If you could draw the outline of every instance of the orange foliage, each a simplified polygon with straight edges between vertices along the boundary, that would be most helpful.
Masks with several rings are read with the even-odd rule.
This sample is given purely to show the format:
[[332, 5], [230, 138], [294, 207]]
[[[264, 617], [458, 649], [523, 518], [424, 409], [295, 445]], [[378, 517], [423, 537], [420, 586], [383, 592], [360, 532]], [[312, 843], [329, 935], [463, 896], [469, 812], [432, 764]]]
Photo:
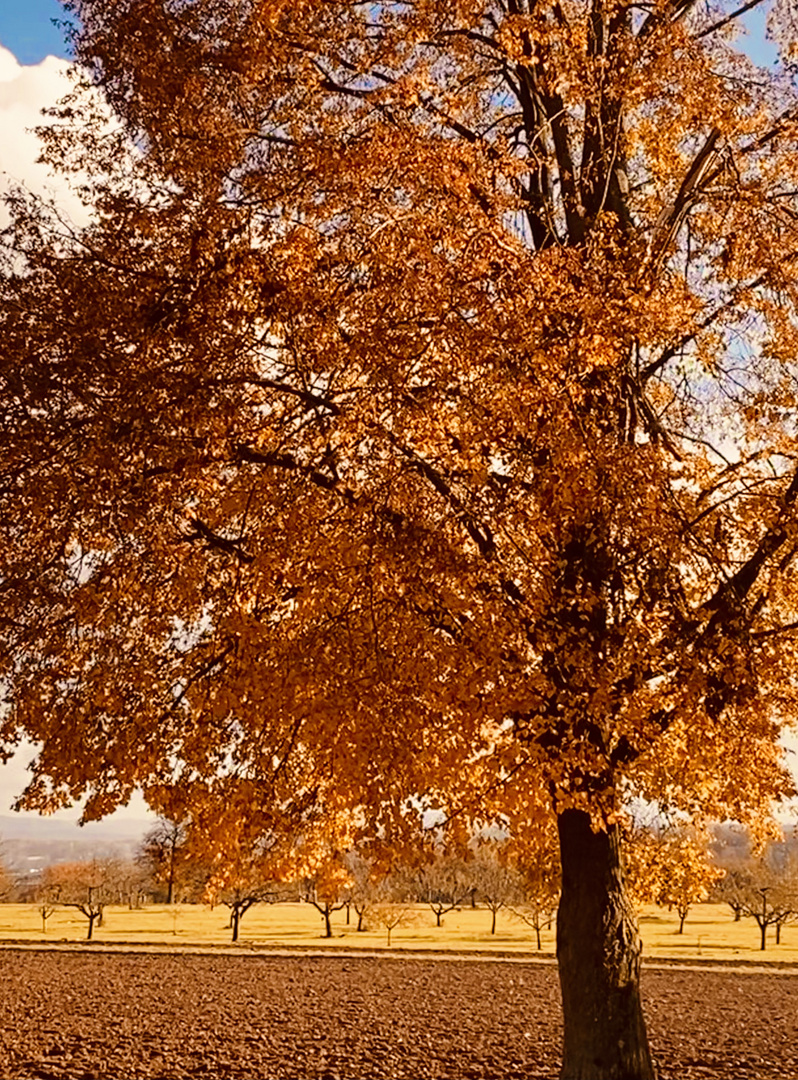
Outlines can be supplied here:
[[170, 789], [211, 818], [263, 817], [264, 827], [340, 828], [393, 842], [417, 826], [409, 798], [448, 812], [503, 813], [516, 836], [573, 807], [612, 831], [629, 794], [684, 812], [754, 821], [793, 786], [778, 739], [796, 709], [798, 502], [795, 359], [798, 348], [798, 125], [794, 84], [785, 65], [797, 46], [782, 0], [771, 20], [783, 62], [760, 70], [737, 48], [724, 4], [435, 0], [389, 5], [350, 2], [77, 0], [79, 69], [114, 111], [112, 126], [78, 84], [45, 138], [46, 159], [75, 178], [97, 210], [89, 228], [73, 235], [47, 207], [16, 194], [2, 282], [0, 505], [5, 682], [13, 698], [0, 729], [8, 744], [25, 734], [43, 744], [24, 803], [49, 810], [88, 793], [87, 817], [104, 815], [140, 785], [156, 805]]
[[633, 833], [627, 851], [627, 864], [632, 892], [639, 903], [652, 902], [676, 909], [682, 926], [691, 906], [707, 899], [715, 883], [724, 876], [724, 870], [714, 864], [709, 848], [709, 838], [694, 827], [674, 826], [660, 831], [641, 829]]
[[793, 388], [795, 264], [790, 200], [798, 165], [789, 92], [776, 75], [753, 78], [751, 64], [696, 14], [687, 24], [626, 16], [611, 31], [612, 65], [594, 55], [586, 3], [490, 22], [480, 4], [419, 3], [378, 16], [368, 5], [182, 5], [83, 2], [76, 56], [119, 116], [117, 135], [90, 112], [79, 86], [45, 146], [56, 167], [88, 169], [97, 215], [84, 235], [69, 239], [43, 206], [17, 198], [3, 289], [3, 574], [13, 708], [2, 725], [7, 740], [24, 731], [44, 744], [25, 803], [50, 809], [88, 791], [90, 818], [124, 801], [137, 783], [154, 794], [182, 785], [186, 800], [250, 809], [264, 801], [301, 815], [301, 800], [369, 808], [369, 828], [402, 829], [404, 796], [422, 792], [446, 808], [476, 801], [522, 822], [572, 805], [610, 822], [628, 788], [684, 809], [751, 818], [789, 787], [776, 737], [792, 710], [795, 637]]

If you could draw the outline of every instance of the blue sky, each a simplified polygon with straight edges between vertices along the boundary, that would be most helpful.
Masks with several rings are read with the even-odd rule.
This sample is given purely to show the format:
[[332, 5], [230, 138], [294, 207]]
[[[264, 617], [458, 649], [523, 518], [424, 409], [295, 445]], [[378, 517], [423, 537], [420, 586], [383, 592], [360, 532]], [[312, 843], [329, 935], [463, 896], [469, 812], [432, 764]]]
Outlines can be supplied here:
[[65, 58], [67, 53], [62, 33], [50, 20], [64, 18], [64, 11], [58, 0], [6, 0], [0, 3], [0, 43], [14, 54], [21, 64], [36, 64], [49, 54]]

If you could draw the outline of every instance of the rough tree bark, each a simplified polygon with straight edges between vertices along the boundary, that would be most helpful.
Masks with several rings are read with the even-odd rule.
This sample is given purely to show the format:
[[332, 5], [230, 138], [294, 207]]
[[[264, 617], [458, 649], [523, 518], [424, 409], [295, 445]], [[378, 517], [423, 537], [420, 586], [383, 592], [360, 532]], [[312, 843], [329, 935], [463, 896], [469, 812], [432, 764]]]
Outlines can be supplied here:
[[557, 951], [564, 1017], [564, 1047], [561, 1080], [655, 1080], [655, 1071], [649, 1050], [639, 991], [639, 974], [641, 945], [634, 914], [625, 892], [618, 826], [612, 826], [605, 832], [593, 833], [588, 813], [568, 809], [557, 817], [562, 868], [562, 891], [557, 923]]

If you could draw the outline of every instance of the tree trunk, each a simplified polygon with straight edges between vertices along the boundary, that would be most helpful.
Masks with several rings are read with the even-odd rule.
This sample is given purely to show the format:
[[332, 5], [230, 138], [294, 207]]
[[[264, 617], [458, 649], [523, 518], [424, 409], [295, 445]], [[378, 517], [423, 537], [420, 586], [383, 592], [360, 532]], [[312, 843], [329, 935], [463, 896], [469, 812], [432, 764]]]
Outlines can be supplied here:
[[231, 915], [232, 937], [232, 942], [236, 942], [238, 939], [240, 914], [237, 908], [231, 908]]
[[323, 912], [325, 923], [325, 938], [332, 938], [331, 916], [329, 907], [327, 905]]
[[611, 826], [607, 832], [593, 833], [587, 812], [569, 809], [559, 815], [558, 824], [562, 870], [562, 891], [557, 920], [557, 953], [563, 1005], [564, 1045], [561, 1080], [655, 1080], [639, 992], [639, 972], [641, 945], [634, 914], [625, 892], [621, 856], [619, 826]]
[[683, 913], [680, 911], [678, 912], [679, 918], [679, 928], [678, 932], [680, 935], [683, 934], [684, 928], [685, 923], [688, 912]]
[[497, 909], [492, 907], [492, 917], [491, 934], [495, 934]]
[[766, 950], [766, 943], [767, 923], [763, 921], [760, 924], [761, 941], [760, 948], [761, 952]]
[[535, 927], [537, 943], [537, 951], [540, 952], [542, 948], [541, 939], [541, 933], [540, 926], [536, 923]]
[[88, 917], [88, 921], [87, 940], [92, 940], [95, 920], [97, 919], [97, 913], [91, 913]]

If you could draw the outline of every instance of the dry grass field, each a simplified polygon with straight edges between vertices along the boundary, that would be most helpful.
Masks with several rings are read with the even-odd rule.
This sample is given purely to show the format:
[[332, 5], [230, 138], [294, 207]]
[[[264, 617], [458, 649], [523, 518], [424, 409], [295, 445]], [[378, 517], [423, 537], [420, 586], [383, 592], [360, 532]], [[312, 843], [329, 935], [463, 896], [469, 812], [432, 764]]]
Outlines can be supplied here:
[[782, 927], [781, 944], [777, 945], [774, 927], [768, 929], [765, 953], [760, 950], [760, 931], [753, 919], [745, 919], [735, 922], [729, 908], [724, 905], [700, 904], [691, 909], [682, 935], [678, 934], [678, 919], [675, 913], [652, 906], [646, 907], [640, 916], [640, 927], [644, 945], [644, 955], [654, 958], [674, 958], [714, 960], [731, 960], [798, 963], [798, 923]]
[[[654, 958], [798, 962], [798, 925], [783, 928], [781, 945], [775, 945], [775, 931], [769, 931], [767, 952], [759, 951], [759, 930], [751, 919], [735, 923], [726, 906], [703, 904], [692, 909], [683, 934], [679, 936], [677, 915], [655, 907], [645, 908], [640, 919], [645, 955]], [[107, 907], [103, 925], [94, 931], [95, 942], [170, 946], [230, 944], [227, 908], [196, 905], [154, 905], [135, 910], [124, 907]], [[491, 916], [489, 910], [465, 908], [445, 915], [443, 927], [437, 928], [430, 908], [416, 906], [412, 924], [392, 930], [392, 949], [478, 951], [525, 954], [536, 951], [535, 932], [506, 910], [498, 913], [496, 934], [490, 934]], [[383, 950], [387, 947], [385, 929], [373, 923], [367, 931], [358, 933], [355, 928], [356, 915], [347, 926], [345, 910], [333, 914], [333, 938], [325, 939], [322, 916], [309, 904], [260, 904], [249, 910], [241, 922], [239, 945], [261, 947], [322, 947]], [[35, 905], [1, 904], [0, 909], [0, 941], [35, 942], [79, 941], [85, 938], [87, 922], [75, 909], [59, 907], [48, 920], [45, 934]], [[543, 953], [554, 953], [554, 927], [542, 933]]]

